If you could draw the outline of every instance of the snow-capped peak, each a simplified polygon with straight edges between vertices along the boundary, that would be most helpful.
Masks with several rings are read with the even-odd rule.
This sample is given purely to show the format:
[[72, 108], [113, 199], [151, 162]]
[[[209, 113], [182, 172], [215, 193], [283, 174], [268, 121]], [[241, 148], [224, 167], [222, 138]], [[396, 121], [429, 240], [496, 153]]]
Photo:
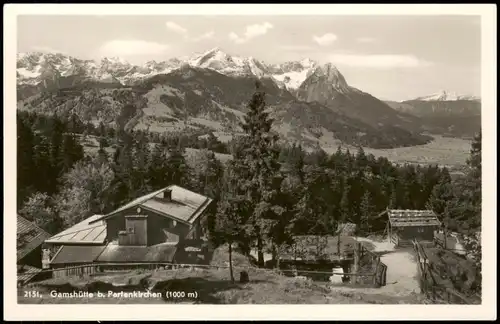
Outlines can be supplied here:
[[432, 95], [419, 97], [413, 100], [426, 101], [447, 101], [468, 100], [479, 100], [479, 97], [468, 95], [459, 95], [455, 92], [448, 91], [444, 90], [440, 90], [440, 91]]
[[231, 62], [232, 60], [231, 56], [224, 52], [218, 47], [215, 47], [201, 54], [196, 55], [188, 61], [189, 65], [200, 67], [204, 67], [210, 65], [210, 62], [214, 61], [225, 62]]
[[317, 63], [309, 58], [306, 58], [300, 61], [301, 65], [305, 68], [311, 68], [318, 64]]
[[129, 62], [124, 59], [120, 57], [116, 57], [116, 56], [114, 57], [105, 57], [100, 61], [107, 63], [116, 64], [127, 65], [131, 65]]
[[343, 75], [339, 71], [336, 66], [331, 63], [327, 63], [325, 64], [316, 66], [312, 72], [311, 72], [310, 76], [316, 78], [326, 78], [328, 83], [332, 84], [337, 90], [342, 91], [349, 91], [350, 88], [347, 83]]
[[[65, 77], [76, 75], [86, 78], [110, 81], [117, 80], [123, 84], [131, 84], [137, 81], [159, 74], [169, 73], [184, 66], [188, 66], [214, 70], [222, 74], [233, 76], [255, 76], [259, 78], [267, 77], [272, 79], [280, 86], [290, 90], [297, 89], [318, 66], [318, 63], [308, 58], [276, 64], [266, 64], [253, 56], [243, 57], [229, 54], [219, 47], [214, 47], [207, 51], [190, 56], [179, 58], [170, 58], [164, 61], [151, 60], [141, 65], [135, 65], [120, 57], [103, 57], [95, 61], [78, 59], [64, 54], [38, 53], [18, 53], [17, 58], [18, 83], [38, 84], [41, 80], [42, 72]], [[341, 86], [345, 84], [344, 78], [335, 68], [327, 74], [332, 82]]]

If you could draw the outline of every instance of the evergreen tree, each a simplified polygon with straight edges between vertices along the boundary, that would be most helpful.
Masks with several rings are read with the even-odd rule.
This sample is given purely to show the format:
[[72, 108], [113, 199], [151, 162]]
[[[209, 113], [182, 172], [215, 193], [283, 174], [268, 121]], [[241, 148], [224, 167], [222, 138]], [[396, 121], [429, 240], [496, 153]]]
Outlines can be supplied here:
[[[342, 191], [342, 197], [340, 203], [340, 214], [339, 225], [347, 223], [351, 220], [352, 214], [350, 208], [349, 199], [350, 185], [347, 179], [344, 179], [344, 185]], [[343, 228], [342, 226], [338, 226], [337, 235], [337, 252], [339, 256], [341, 253], [341, 236]]]
[[132, 189], [135, 196], [140, 196], [145, 194], [150, 191], [151, 187], [149, 181], [147, 177], [149, 166], [151, 158], [151, 154], [147, 137], [143, 133], [137, 134], [137, 138], [133, 144], [133, 164], [134, 166], [132, 174], [132, 178], [133, 185]]
[[368, 159], [364, 152], [363, 147], [359, 146], [358, 149], [355, 159], [356, 163], [356, 167], [362, 170], [366, 167], [368, 166]]
[[373, 222], [375, 211], [375, 206], [373, 205], [371, 192], [367, 190], [364, 194], [361, 201], [360, 206], [360, 219], [359, 228], [360, 232], [365, 234], [371, 232], [371, 225]]
[[184, 150], [177, 148], [172, 148], [169, 152], [166, 163], [167, 163], [169, 172], [168, 173], [168, 178], [169, 184], [184, 185], [188, 184], [189, 169], [184, 156]]
[[391, 186], [389, 202], [388, 205], [388, 209], [398, 209], [399, 207], [397, 199], [397, 193], [396, 188], [394, 184], [391, 185]]
[[350, 184], [349, 184], [347, 179], [345, 179], [342, 191], [342, 197], [340, 203], [340, 216], [341, 222], [346, 222], [351, 219], [351, 206], [349, 200], [349, 195], [351, 188]]
[[17, 122], [17, 185], [18, 189], [17, 202], [18, 207], [20, 207], [27, 197], [34, 192], [36, 168], [35, 153], [35, 135], [27, 121], [18, 115]]
[[59, 176], [61, 176], [65, 173], [72, 168], [75, 163], [84, 158], [84, 150], [82, 145], [80, 145], [73, 134], [65, 134], [63, 137], [63, 142], [61, 152], [61, 161], [59, 167]]
[[314, 233], [329, 234], [334, 232], [338, 219], [335, 219], [335, 212], [336, 206], [332, 201], [335, 195], [335, 189], [332, 185], [333, 173], [328, 170], [315, 166], [308, 166], [306, 170], [302, 193], [302, 197], [298, 201], [297, 208], [298, 218], [297, 222], [300, 229], [306, 229], [310, 231], [314, 231], [313, 233], [303, 232], [299, 234], [316, 234]]
[[259, 266], [263, 266], [264, 261], [263, 257], [264, 237], [284, 209], [278, 205], [277, 201], [280, 185], [279, 171], [281, 166], [278, 161], [279, 153], [275, 144], [279, 137], [271, 131], [272, 120], [266, 111], [265, 94], [260, 87], [261, 83], [257, 82], [255, 92], [248, 106], [248, 111], [241, 126], [246, 134], [241, 140], [240, 145], [233, 154], [232, 165], [240, 182], [237, 192], [244, 195], [251, 202], [252, 208], [248, 222], [250, 230], [257, 241], [258, 257]]
[[322, 148], [318, 147], [310, 154], [308, 156], [306, 160], [306, 163], [312, 165], [323, 167], [327, 166], [329, 162], [329, 158], [327, 154]]
[[481, 157], [482, 141], [482, 137], [481, 132], [475, 136], [471, 146], [470, 156], [467, 162], [469, 169], [467, 173], [467, 180], [468, 180], [465, 193], [464, 193], [475, 212], [475, 218], [479, 220], [480, 224], [481, 213], [482, 193], [482, 161]]
[[230, 277], [232, 282], [234, 282], [232, 255], [233, 243], [245, 243], [246, 234], [244, 229], [244, 225], [246, 221], [246, 216], [248, 212], [248, 202], [243, 195], [238, 194], [238, 180], [232, 169], [227, 169], [222, 180], [222, 195], [217, 207], [217, 212], [215, 224], [215, 234], [213, 237], [219, 245], [225, 243], [228, 245]]
[[114, 157], [115, 161], [112, 166], [114, 175], [114, 179], [112, 187], [113, 195], [113, 202], [118, 205], [135, 198], [134, 189], [133, 177], [132, 173], [134, 169], [134, 162], [132, 148], [132, 144], [126, 140], [117, 150]]
[[152, 151], [150, 165], [149, 163], [148, 174], [149, 183], [152, 190], [157, 190], [164, 187], [168, 185], [168, 175], [169, 171], [167, 162], [166, 149], [165, 145], [156, 144]]
[[51, 194], [56, 192], [57, 180], [61, 173], [64, 163], [64, 156], [62, 152], [63, 146], [65, 126], [58, 116], [54, 114], [51, 119], [52, 126], [50, 132], [50, 166], [49, 170], [47, 174], [47, 183], [48, 189]]
[[34, 165], [36, 171], [39, 176], [34, 176], [34, 182], [36, 190], [50, 195], [55, 192], [54, 187], [55, 187], [56, 177], [50, 178], [53, 174], [50, 153], [50, 145], [46, 138], [42, 136], [36, 137], [34, 152]]

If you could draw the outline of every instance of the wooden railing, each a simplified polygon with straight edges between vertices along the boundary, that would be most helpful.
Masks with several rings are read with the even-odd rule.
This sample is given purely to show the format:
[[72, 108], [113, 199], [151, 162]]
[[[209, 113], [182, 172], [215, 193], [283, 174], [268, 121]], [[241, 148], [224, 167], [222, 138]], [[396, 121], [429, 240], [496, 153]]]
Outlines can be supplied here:
[[380, 256], [370, 251], [358, 242], [356, 249], [360, 250], [359, 251], [359, 255], [356, 257], [360, 260], [354, 262], [359, 262], [359, 267], [357, 273], [359, 273], [359, 277], [362, 277], [366, 282], [370, 282], [374, 287], [378, 287], [386, 285], [386, 277], [387, 267], [381, 260]]
[[412, 243], [416, 255], [419, 273], [421, 281], [421, 288], [423, 293], [432, 301], [436, 303], [461, 304], [476, 304], [481, 301], [478, 295], [472, 298], [466, 296], [454, 289], [440, 285], [433, 274], [437, 272], [434, 266], [429, 260], [423, 248], [417, 240], [413, 240]]
[[465, 250], [463, 249], [456, 249], [449, 246], [451, 245], [447, 244], [445, 246], [445, 241], [435, 236], [434, 239], [434, 243], [437, 247], [438, 246], [443, 249], [448, 250], [455, 253], [456, 254], [462, 256], [466, 256], [467, 254]]
[[[52, 273], [54, 278], [74, 276], [78, 277], [87, 276], [95, 276], [101, 274], [109, 273], [113, 271], [124, 271], [138, 269], [142, 269], [151, 270], [158, 269], [175, 270], [183, 268], [214, 269], [218, 270], [223, 269], [229, 269], [228, 265], [185, 264], [176, 264], [157, 262], [148, 262], [146, 263], [94, 263], [58, 268], [44, 269], [41, 273]], [[234, 270], [242, 271], [245, 270], [268, 271], [280, 274], [287, 273], [291, 273], [296, 275], [317, 274], [322, 274], [330, 276], [344, 276], [354, 278], [362, 277], [371, 279], [367, 280], [378, 286], [385, 285], [385, 278], [386, 266], [380, 261], [380, 257], [373, 254], [373, 261], [375, 264], [375, 271], [368, 273], [359, 272], [343, 273], [337, 273], [330, 271], [320, 271], [296, 269], [276, 269], [260, 268], [252, 266], [233, 266]], [[362, 253], [372, 253], [365, 249]], [[358, 280], [353, 281], [358, 283]]]
[[[156, 269], [163, 268], [167, 270], [175, 270], [183, 268], [195, 268], [218, 269], [216, 270], [225, 269], [229, 269], [229, 265], [215, 265], [193, 264], [176, 264], [152, 262], [148, 262], [146, 263], [96, 263], [60, 268], [56, 268], [46, 269], [41, 272], [45, 273], [50, 272], [54, 273], [61, 272], [67, 273], [68, 276], [91, 275], [102, 272], [100, 269], [109, 268], [114, 268], [115, 271], [118, 268], [122, 268], [122, 270], [142, 269]], [[233, 266], [233, 269], [239, 269], [246, 270], [250, 269], [255, 270], [269, 271], [288, 272], [313, 273], [320, 274], [325, 274], [347, 276], [366, 276], [366, 274], [352, 273], [334, 273], [325, 271], [321, 271], [289, 269], [275, 269], [261, 268], [250, 266]], [[373, 274], [368, 275], [373, 277]]]

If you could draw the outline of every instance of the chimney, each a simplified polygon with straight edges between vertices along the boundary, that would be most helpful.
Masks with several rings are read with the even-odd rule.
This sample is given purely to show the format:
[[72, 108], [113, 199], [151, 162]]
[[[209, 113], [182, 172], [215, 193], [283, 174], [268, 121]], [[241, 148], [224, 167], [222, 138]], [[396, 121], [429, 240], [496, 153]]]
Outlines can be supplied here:
[[163, 194], [164, 196], [164, 200], [167, 201], [171, 201], [172, 199], [172, 189], [169, 188], [165, 190]]

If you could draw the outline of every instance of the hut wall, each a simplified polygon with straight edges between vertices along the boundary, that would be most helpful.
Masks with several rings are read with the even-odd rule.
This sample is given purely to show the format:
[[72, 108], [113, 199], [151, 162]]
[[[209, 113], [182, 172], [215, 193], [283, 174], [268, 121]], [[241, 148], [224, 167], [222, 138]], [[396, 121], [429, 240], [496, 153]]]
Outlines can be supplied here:
[[432, 241], [434, 237], [434, 227], [430, 226], [408, 226], [406, 227], [401, 227], [398, 232], [401, 240], [408, 241], [415, 239], [419, 241]]

